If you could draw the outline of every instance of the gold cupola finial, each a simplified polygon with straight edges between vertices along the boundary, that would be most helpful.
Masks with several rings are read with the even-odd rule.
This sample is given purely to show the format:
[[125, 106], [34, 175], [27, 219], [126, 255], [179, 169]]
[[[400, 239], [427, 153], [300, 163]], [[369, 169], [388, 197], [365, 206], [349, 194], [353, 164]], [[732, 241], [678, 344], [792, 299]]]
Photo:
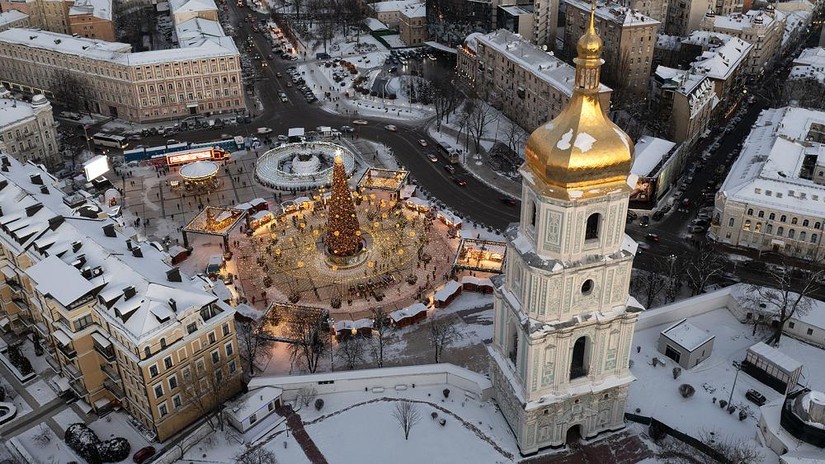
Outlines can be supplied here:
[[575, 80], [572, 97], [557, 117], [536, 129], [529, 138], [525, 150], [526, 165], [536, 176], [537, 180], [549, 186], [556, 196], [573, 197], [572, 190], [593, 189], [610, 185], [625, 184], [632, 163], [633, 143], [629, 136], [607, 118], [601, 106], [600, 69], [602, 65], [603, 42], [595, 29], [596, 7], [595, 0], [591, 0], [589, 23], [586, 31], [576, 43], [577, 56], [574, 60], [575, 66]]

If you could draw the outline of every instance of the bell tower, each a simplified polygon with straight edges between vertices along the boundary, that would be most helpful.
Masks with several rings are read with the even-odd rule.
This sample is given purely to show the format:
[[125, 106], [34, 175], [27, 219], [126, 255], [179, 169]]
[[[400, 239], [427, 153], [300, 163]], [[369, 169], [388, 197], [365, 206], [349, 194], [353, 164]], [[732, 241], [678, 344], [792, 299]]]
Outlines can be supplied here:
[[578, 438], [587, 438], [624, 427], [624, 408], [629, 385], [634, 379], [627, 366], [637, 315], [643, 308], [627, 293], [636, 245], [624, 232], [630, 189], [635, 182], [630, 173], [634, 148], [631, 139], [605, 116], [598, 97], [602, 42], [595, 30], [593, 5], [588, 31], [578, 40], [574, 92], [568, 104], [556, 118], [535, 130], [527, 141], [523, 174], [521, 222], [510, 226], [506, 233], [508, 248], [503, 279], [499, 280], [494, 296], [494, 337], [491, 349], [491, 375], [496, 400], [516, 436], [521, 453], [528, 454]]

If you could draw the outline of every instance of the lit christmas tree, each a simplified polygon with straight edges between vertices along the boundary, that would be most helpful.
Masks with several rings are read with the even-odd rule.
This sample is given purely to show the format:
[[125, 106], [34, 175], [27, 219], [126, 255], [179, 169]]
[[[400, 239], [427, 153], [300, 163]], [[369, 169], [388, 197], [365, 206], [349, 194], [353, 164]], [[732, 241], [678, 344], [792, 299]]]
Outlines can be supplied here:
[[325, 244], [329, 253], [335, 256], [346, 257], [355, 255], [362, 250], [362, 242], [358, 219], [355, 213], [355, 206], [348, 186], [346, 173], [341, 154], [337, 153], [335, 158], [331, 191], [331, 196], [328, 203], [328, 214]]

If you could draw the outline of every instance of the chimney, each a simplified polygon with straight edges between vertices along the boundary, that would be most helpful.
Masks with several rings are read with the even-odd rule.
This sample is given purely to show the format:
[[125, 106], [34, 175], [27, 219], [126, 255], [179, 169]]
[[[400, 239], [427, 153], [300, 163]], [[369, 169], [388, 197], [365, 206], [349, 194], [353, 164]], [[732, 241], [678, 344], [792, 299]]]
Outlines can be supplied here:
[[138, 246], [132, 248], [132, 255], [135, 257], [142, 258], [143, 256], [143, 254], [140, 246]]
[[43, 185], [40, 188], [40, 192], [44, 194], [49, 194], [49, 191], [47, 186]]
[[72, 252], [77, 252], [82, 246], [82, 242], [80, 241], [75, 241], [71, 243], [72, 247]]
[[32, 216], [43, 207], [42, 203], [38, 202], [25, 208], [25, 210], [27, 217], [31, 217]]
[[76, 257], [75, 261], [72, 262], [72, 264], [75, 268], [80, 269], [86, 262], [85, 254], [81, 254]]
[[169, 298], [168, 302], [173, 312], [177, 312], [177, 307], [176, 302], [173, 298]]
[[59, 216], [55, 216], [48, 221], [49, 225], [49, 229], [53, 231], [57, 229], [64, 221], [64, 217], [61, 215], [57, 215]]
[[106, 237], [116, 237], [115, 227], [113, 223], [109, 223], [103, 226], [103, 231]]
[[103, 270], [101, 266], [98, 266], [92, 269], [92, 275], [93, 277], [97, 277], [103, 274]]
[[92, 275], [92, 271], [90, 267], [86, 266], [88, 267], [83, 267], [81, 270], [81, 274], [86, 280], [91, 279]]
[[31, 182], [36, 185], [43, 185], [43, 181], [40, 175], [41, 174], [31, 174], [30, 177]]
[[136, 290], [134, 286], [128, 286], [123, 289], [123, 291], [124, 299], [127, 300], [136, 295]]
[[133, 248], [131, 239], [127, 239], [126, 242], [127, 250], [132, 251]]
[[2, 190], [8, 185], [8, 181], [4, 179], [2, 180], [0, 180], [0, 190]]
[[179, 267], [174, 267], [166, 271], [167, 280], [170, 282], [180, 282], [183, 280], [182, 279]]

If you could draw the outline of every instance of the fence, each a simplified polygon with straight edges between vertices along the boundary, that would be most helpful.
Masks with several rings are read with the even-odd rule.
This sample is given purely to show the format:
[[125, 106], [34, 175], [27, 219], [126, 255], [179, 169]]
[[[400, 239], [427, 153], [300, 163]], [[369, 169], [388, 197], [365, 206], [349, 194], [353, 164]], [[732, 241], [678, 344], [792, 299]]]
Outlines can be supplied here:
[[655, 418], [628, 413], [625, 413], [625, 419], [634, 422], [649, 426], [678, 440], [694, 448], [721, 463], [728, 464], [733, 463], [721, 453], [707, 444], [691, 436], [672, 428], [666, 424], [655, 419]]

